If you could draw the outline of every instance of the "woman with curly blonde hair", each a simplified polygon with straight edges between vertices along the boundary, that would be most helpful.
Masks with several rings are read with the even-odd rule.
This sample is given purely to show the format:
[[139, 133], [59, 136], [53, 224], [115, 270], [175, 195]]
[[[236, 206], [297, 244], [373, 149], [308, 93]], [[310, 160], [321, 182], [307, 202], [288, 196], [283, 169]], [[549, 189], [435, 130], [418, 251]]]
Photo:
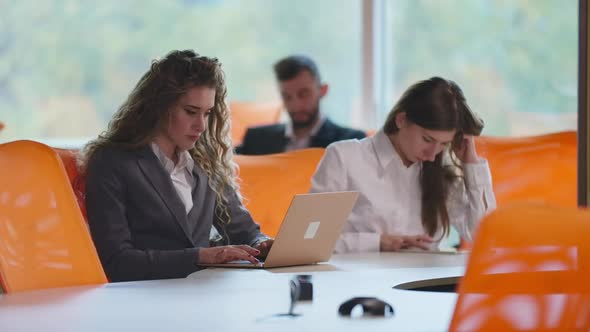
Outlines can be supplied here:
[[[265, 255], [273, 241], [263, 234], [246, 209], [242, 206], [235, 180], [235, 169], [229, 137], [228, 110], [225, 103], [226, 90], [223, 72], [217, 59], [198, 55], [192, 50], [170, 52], [165, 58], [154, 62], [113, 117], [106, 131], [85, 147], [80, 166], [86, 177], [86, 202], [90, 229], [102, 263], [111, 281], [141, 280], [185, 277], [199, 268], [203, 264], [220, 263], [240, 259], [257, 263], [256, 255]], [[223, 236], [224, 246], [209, 247], [209, 236], [213, 226]]]

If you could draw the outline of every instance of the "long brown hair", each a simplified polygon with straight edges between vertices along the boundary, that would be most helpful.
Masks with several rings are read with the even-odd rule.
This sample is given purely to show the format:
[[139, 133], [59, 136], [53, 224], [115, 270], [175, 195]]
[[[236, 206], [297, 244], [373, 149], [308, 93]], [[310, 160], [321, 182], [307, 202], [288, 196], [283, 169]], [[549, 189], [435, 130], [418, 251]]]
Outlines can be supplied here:
[[446, 205], [450, 187], [459, 179], [465, 187], [462, 165], [453, 152], [453, 148], [462, 142], [463, 134], [474, 135], [479, 135], [484, 127], [482, 119], [472, 112], [466, 101], [463, 92], [455, 82], [438, 77], [432, 78], [418, 82], [408, 88], [388, 115], [383, 128], [384, 133], [391, 135], [399, 131], [395, 121], [397, 114], [405, 111], [408, 120], [424, 128], [431, 130], [451, 131], [457, 130], [449, 151], [453, 165], [443, 165], [443, 158], [444, 151], [436, 156], [433, 162], [423, 161], [420, 175], [420, 182], [422, 193], [421, 215], [423, 226], [428, 234], [433, 236], [441, 226], [444, 235], [448, 234], [450, 227], [449, 217]]
[[225, 223], [231, 222], [227, 205], [229, 189], [238, 190], [235, 178], [236, 164], [232, 161], [233, 155], [229, 133], [229, 115], [225, 100], [227, 92], [221, 64], [217, 59], [199, 55], [192, 50], [174, 51], [169, 53], [162, 59], [153, 61], [150, 68], [141, 78], [126, 100], [120, 107], [111, 120], [106, 131], [85, 146], [79, 165], [82, 174], [97, 151], [107, 146], [130, 150], [139, 148], [149, 144], [157, 133], [158, 129], [168, 121], [171, 109], [190, 87], [203, 86], [215, 89], [215, 104], [209, 117], [207, 130], [203, 133], [193, 148], [189, 151], [195, 161], [207, 174], [209, 185], [216, 194], [217, 200], [215, 214]]

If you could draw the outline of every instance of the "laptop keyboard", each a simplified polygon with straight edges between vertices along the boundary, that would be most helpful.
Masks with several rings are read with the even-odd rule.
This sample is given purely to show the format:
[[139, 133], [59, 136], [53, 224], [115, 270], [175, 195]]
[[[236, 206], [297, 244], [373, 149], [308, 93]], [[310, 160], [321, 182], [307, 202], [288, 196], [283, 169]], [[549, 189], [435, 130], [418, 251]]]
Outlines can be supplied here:
[[[254, 264], [247, 260], [236, 260], [227, 262], [228, 263], [235, 264], [239, 264], [252, 265]], [[257, 256], [257, 259], [261, 262], [259, 263], [264, 263], [265, 259], [265, 256], [264, 258], [260, 257], [259, 259]]]
[[[232, 264], [249, 265], [254, 265], [254, 264], [247, 260], [233, 260], [235, 261], [230, 261], [225, 264]], [[265, 263], [262, 261], [260, 261], [259, 265], [263, 265]]]

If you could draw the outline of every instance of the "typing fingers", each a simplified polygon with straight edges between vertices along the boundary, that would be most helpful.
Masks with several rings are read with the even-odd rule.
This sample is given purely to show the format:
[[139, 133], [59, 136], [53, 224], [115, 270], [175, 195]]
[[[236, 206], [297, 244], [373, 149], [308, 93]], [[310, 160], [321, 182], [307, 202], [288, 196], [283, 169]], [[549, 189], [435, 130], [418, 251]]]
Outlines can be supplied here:
[[223, 247], [217, 247], [218, 252], [216, 256], [216, 263], [224, 263], [236, 260], [246, 260], [254, 264], [258, 264], [259, 262], [254, 256], [238, 246], [225, 246]]
[[247, 245], [237, 245], [239, 246], [235, 246], [235, 248], [238, 248], [244, 251], [253, 256], [260, 254], [260, 250]]
[[[245, 260], [249, 261], [254, 264], [258, 264], [259, 260], [254, 257], [255, 254], [259, 253], [259, 251], [248, 246], [238, 246], [234, 247], [231, 247], [230, 251], [229, 249], [228, 259], [223, 262], [226, 262], [236, 260]], [[246, 249], [242, 247], [247, 247], [250, 249]]]

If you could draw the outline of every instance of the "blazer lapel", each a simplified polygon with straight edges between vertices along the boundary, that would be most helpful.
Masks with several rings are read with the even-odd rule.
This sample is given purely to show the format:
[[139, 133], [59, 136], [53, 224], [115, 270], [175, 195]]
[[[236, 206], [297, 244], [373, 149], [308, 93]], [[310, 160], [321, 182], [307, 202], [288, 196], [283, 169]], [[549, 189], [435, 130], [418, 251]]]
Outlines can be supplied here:
[[282, 137], [278, 137], [275, 141], [276, 141], [276, 147], [274, 147], [272, 152], [270, 153], [278, 153], [285, 152], [287, 147], [288, 142], [289, 144], [289, 139], [283, 135]]
[[206, 194], [207, 187], [208, 183], [206, 174], [204, 172], [197, 163], [196, 160], [194, 166], [192, 173], [195, 181], [195, 186], [192, 191], [193, 205], [191, 209], [188, 214], [188, 218], [191, 218], [191, 214], [197, 209], [199, 208], [198, 205], [199, 204], [198, 199]]
[[169, 210], [174, 216], [176, 221], [190, 242], [194, 244], [188, 226], [186, 210], [173, 185], [169, 175], [151, 150], [149, 146], [148, 146], [140, 151], [138, 161], [139, 166], [147, 180], [149, 181]]
[[333, 140], [332, 135], [333, 137], [333, 132], [334, 126], [332, 122], [328, 119], [326, 119], [315, 136], [311, 137], [310, 143], [310, 147], [327, 147]]
[[286, 129], [286, 124], [278, 124], [272, 128], [269, 136], [265, 140], [265, 142], [261, 142], [261, 146], [267, 144], [270, 149], [264, 153], [280, 153], [285, 151], [289, 140], [285, 135]]
[[[198, 213], [207, 207], [202, 206], [204, 197], [208, 195], [210, 190], [207, 176], [205, 172], [197, 162], [195, 162], [195, 166], [193, 170], [193, 174], [195, 181], [195, 187], [193, 191], [193, 206], [188, 215], [189, 221], [194, 223], [191, 218], [195, 218], [194, 214]], [[224, 229], [218, 230], [220, 229], [215, 228], [213, 219], [210, 226], [216, 230], [220, 237], [211, 237], [211, 228], [204, 230], [208, 232], [209, 240], [214, 242], [218, 245], [224, 245], [229, 244], [227, 234]], [[202, 225], [196, 225], [193, 227], [202, 227]], [[212, 215], [215, 216], [215, 211], [213, 210]], [[200, 220], [201, 224], [206, 221]], [[213, 209], [216, 209], [214, 205]]]

